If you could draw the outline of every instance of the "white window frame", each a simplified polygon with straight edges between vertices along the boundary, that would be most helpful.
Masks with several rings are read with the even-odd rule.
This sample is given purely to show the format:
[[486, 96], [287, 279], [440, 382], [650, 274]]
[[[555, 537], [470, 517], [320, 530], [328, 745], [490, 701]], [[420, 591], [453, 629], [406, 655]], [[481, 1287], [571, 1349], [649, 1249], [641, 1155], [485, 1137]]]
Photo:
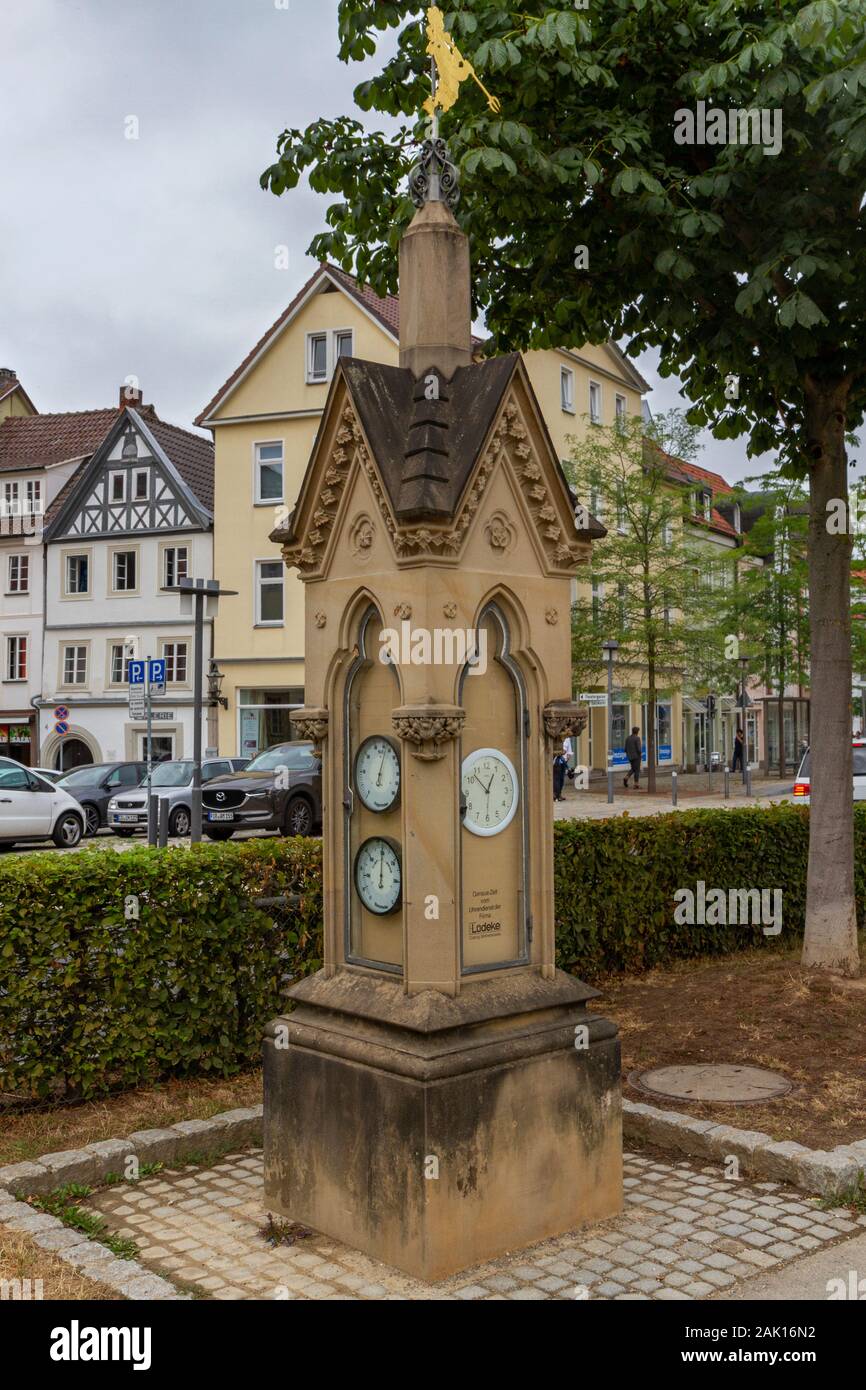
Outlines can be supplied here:
[[[172, 638], [160, 639], [159, 644], [160, 655], [166, 662], [166, 684], [176, 688], [180, 687], [187, 688], [190, 683], [190, 643], [188, 638]], [[170, 669], [176, 670], [177, 664], [177, 647], [184, 647], [184, 657], [185, 677], [180, 680], [169, 674]], [[167, 654], [169, 647], [173, 649], [172, 655]]]
[[617, 427], [623, 427], [627, 421], [628, 417], [628, 404], [627, 397], [620, 393], [616, 393], [615, 398], [615, 416]]
[[[66, 690], [75, 690], [87, 689], [89, 685], [90, 657], [90, 642], [61, 642], [60, 647], [60, 657], [59, 688]], [[66, 675], [68, 651], [75, 651], [75, 656], [73, 660], [73, 679], [68, 682]], [[79, 655], [82, 651], [84, 653], [83, 680], [74, 679], [78, 675], [79, 664]]]
[[[282, 438], [255, 442], [253, 446], [254, 490], [254, 506], [272, 506], [285, 502], [285, 442]], [[263, 465], [274, 466], [277, 460], [263, 460], [260, 451], [266, 448], [279, 448], [281, 452], [279, 461], [282, 481], [280, 496], [268, 498], [263, 497], [261, 491], [261, 470]]]
[[[18, 596], [30, 594], [30, 554], [26, 552], [15, 552], [8, 555], [6, 586], [6, 592], [8, 596]], [[25, 581], [23, 586], [21, 580], [21, 569], [23, 561], [26, 570]], [[13, 587], [13, 565], [17, 561], [18, 571]]]
[[[327, 330], [310, 331], [306, 334], [305, 359], [305, 378], [308, 385], [327, 385], [332, 379], [338, 359], [337, 349], [338, 339], [348, 336], [351, 338], [351, 351], [348, 356], [354, 355], [354, 345], [355, 333], [353, 328], [344, 327]], [[325, 343], [325, 375], [314, 375], [313, 368], [314, 343], [324, 338]]]
[[[107, 645], [107, 685], [113, 689], [125, 688], [128, 683], [128, 664], [131, 659], [125, 655], [125, 642], [110, 638]], [[114, 654], [117, 649], [121, 654], [121, 680], [116, 680], [114, 676]]]
[[182, 543], [169, 542], [160, 544], [160, 588], [165, 589], [169, 588], [168, 561], [169, 554], [173, 553], [175, 558], [175, 571], [178, 567], [177, 558], [178, 552], [182, 550], [186, 551], [186, 567], [183, 577], [176, 572], [174, 580], [176, 586], [181, 578], [188, 578], [190, 573], [191, 547], [188, 542]]
[[[29, 641], [28, 634], [6, 634], [5, 659], [3, 678], [4, 683], [26, 683], [29, 677]], [[11, 670], [18, 671], [20, 666], [20, 657], [23, 652], [23, 674], [10, 675]], [[13, 662], [13, 651], [16, 657]]]
[[42, 516], [44, 509], [42, 482], [41, 478], [25, 480], [25, 489], [27, 496], [27, 516]]
[[[151, 472], [150, 468], [137, 468], [132, 471], [132, 495], [130, 500], [134, 503], [140, 503], [150, 500], [150, 482]], [[140, 477], [144, 477], [145, 481], [145, 491], [143, 496], [138, 496], [138, 481]]]
[[712, 520], [712, 493], [704, 490], [702, 497], [703, 518], [707, 521]]
[[575, 403], [575, 373], [573, 369], [561, 365], [560, 372], [561, 409], [566, 413], [574, 415], [576, 410]]
[[19, 506], [20, 491], [18, 479], [4, 480], [3, 493], [2, 515], [8, 517], [15, 517], [20, 515]]
[[[127, 485], [127, 470], [117, 471], [109, 472], [108, 477], [108, 505], [122, 505], [126, 503], [128, 490]], [[116, 479], [120, 479], [122, 484], [122, 496], [118, 498], [114, 496], [114, 484]]]
[[[280, 628], [285, 626], [285, 567], [279, 557], [271, 556], [254, 560], [254, 620], [256, 628]], [[282, 596], [282, 619], [278, 620], [270, 619], [263, 619], [261, 615], [262, 606], [261, 601], [263, 583], [275, 586], [277, 579], [262, 580], [261, 567], [267, 564], [280, 564], [282, 571], [279, 582], [281, 586]]]
[[[589, 386], [589, 413], [591, 423], [599, 425], [603, 423], [603, 395], [602, 384], [590, 379]], [[594, 411], [593, 404], [595, 397], [597, 391], [598, 411], [597, 415]]]
[[[109, 552], [109, 597], [127, 598], [139, 594], [141, 579], [140, 549], [138, 546], [120, 545], [111, 548]], [[136, 585], [132, 588], [118, 588], [116, 582], [117, 578], [116, 565], [118, 556], [132, 553], [135, 557]]]
[[[93, 553], [91, 548], [71, 548], [61, 552], [62, 575], [61, 579], [63, 599], [73, 601], [91, 597], [93, 584]], [[86, 559], [87, 563], [88, 585], [86, 590], [80, 591], [71, 591], [69, 587], [69, 563], [70, 559]]]

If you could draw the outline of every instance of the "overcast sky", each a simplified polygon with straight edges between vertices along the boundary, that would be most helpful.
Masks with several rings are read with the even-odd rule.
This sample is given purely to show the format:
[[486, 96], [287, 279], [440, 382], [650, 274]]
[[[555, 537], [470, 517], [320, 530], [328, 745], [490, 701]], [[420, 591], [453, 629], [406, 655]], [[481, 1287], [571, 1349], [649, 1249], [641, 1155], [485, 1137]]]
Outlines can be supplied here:
[[[4, 130], [0, 203], [0, 366], [13, 367], [42, 412], [113, 405], [122, 380], [133, 374], [162, 417], [187, 427], [315, 268], [303, 250], [322, 225], [328, 200], [303, 187], [278, 199], [258, 188], [259, 174], [274, 158], [276, 135], [284, 128], [352, 111], [351, 93], [365, 69], [336, 59], [336, 0], [16, 0], [4, 0], [2, 20], [3, 74], [0, 89], [0, 129]], [[760, 470], [745, 459], [744, 445], [707, 439], [700, 462], [734, 481]], [[677, 382], [658, 378], [655, 353], [637, 360], [654, 389], [649, 399], [654, 412], [680, 403]], [[275, 268], [275, 247], [289, 246], [289, 269]]]

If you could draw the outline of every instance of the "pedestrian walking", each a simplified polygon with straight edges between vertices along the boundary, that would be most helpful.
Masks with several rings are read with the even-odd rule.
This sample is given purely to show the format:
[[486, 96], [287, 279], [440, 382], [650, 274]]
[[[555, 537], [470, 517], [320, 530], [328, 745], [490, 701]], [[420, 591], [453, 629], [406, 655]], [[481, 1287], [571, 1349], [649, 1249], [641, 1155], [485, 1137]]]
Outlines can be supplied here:
[[554, 758], [553, 763], [553, 782], [554, 802], [560, 802], [564, 801], [563, 792], [566, 774], [567, 762], [564, 752], [561, 749]]
[[635, 726], [625, 743], [625, 753], [630, 765], [630, 772], [625, 776], [623, 786], [628, 787], [630, 778], [633, 777], [635, 789], [639, 789], [639, 782], [642, 758], [642, 742], [638, 727]]
[[735, 772], [739, 769], [742, 773], [744, 765], [744, 740], [742, 728], [738, 727], [736, 732], [732, 757], [731, 772]]

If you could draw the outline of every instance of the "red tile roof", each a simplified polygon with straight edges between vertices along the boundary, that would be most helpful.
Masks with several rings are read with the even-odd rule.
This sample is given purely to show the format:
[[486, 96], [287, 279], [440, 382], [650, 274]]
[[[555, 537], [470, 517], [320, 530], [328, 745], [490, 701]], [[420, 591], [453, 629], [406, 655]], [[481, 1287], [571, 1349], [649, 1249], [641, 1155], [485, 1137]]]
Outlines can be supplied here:
[[[671, 478], [686, 484], [697, 483], [710, 492], [714, 501], [717, 495], [728, 496], [733, 495], [734, 490], [721, 475], [668, 454], [652, 441], [648, 441], [667, 462]], [[701, 513], [690, 513], [689, 520], [693, 523], [738, 539], [738, 532], [713, 505], [709, 520]]]
[[117, 415], [117, 408], [8, 418], [0, 424], [0, 471], [14, 471], [28, 469], [64, 462], [91, 454], [101, 442]]
[[27, 403], [31, 410], [35, 413], [36, 408], [28, 394], [18, 379], [13, 370], [0, 374], [0, 402], [17, 391]]

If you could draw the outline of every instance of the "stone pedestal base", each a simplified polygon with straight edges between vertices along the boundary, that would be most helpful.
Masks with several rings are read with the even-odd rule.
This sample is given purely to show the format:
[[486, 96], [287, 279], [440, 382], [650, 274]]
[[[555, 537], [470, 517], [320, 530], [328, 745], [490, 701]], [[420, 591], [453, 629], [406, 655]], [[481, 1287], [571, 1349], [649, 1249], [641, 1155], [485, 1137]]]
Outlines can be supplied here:
[[585, 1010], [596, 991], [560, 972], [552, 982], [524, 974], [469, 984], [456, 999], [431, 990], [408, 998], [397, 981], [343, 971], [328, 980], [321, 973], [292, 988], [296, 1010], [268, 1026], [265, 1042], [264, 1139], [266, 1207], [309, 1226], [423, 1280], [434, 1281], [475, 1264], [618, 1212], [622, 1206], [620, 1049], [615, 1026]]

